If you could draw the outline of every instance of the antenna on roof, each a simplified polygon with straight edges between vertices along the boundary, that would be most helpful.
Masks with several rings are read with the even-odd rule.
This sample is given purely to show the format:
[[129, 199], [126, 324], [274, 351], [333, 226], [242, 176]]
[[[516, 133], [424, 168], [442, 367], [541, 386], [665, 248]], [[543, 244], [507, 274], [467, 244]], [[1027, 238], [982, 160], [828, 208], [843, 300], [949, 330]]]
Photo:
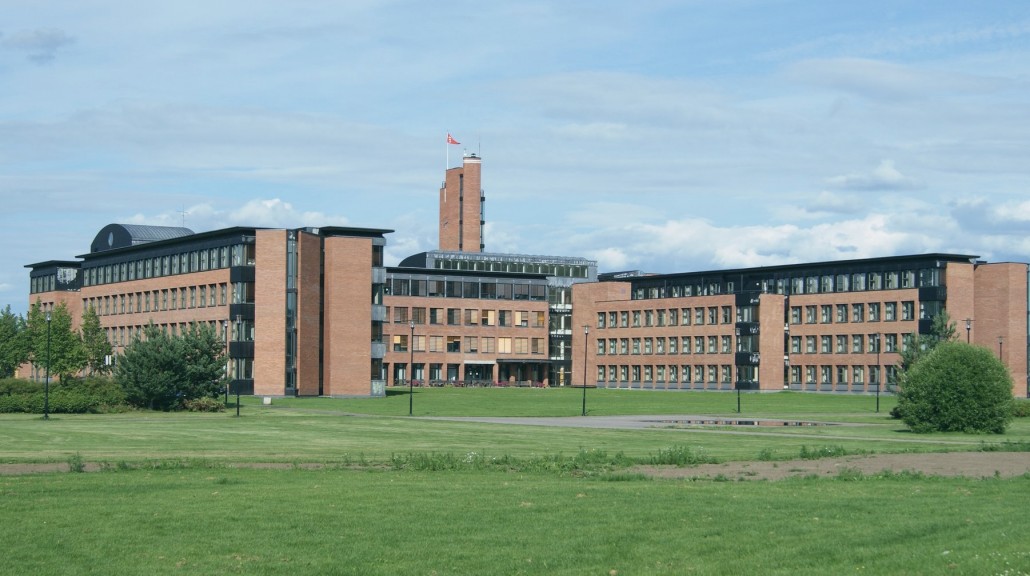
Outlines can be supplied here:
[[182, 223], [181, 225], [184, 229], [185, 225], [185, 216], [189, 213], [185, 210], [183, 205], [179, 211], [178, 211], [181, 215], [181, 221]]

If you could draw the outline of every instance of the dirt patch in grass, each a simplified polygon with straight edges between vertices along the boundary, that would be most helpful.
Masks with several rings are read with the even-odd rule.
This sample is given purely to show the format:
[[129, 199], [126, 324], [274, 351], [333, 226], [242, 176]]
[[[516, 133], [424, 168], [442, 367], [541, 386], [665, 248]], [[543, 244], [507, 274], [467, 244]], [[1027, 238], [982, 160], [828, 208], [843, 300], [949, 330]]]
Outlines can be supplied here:
[[[900, 473], [909, 472], [932, 476], [983, 478], [988, 477], [1013, 477], [1030, 473], [1030, 452], [951, 452], [947, 453], [921, 453], [889, 454], [778, 461], [743, 461], [685, 467], [667, 466], [635, 466], [629, 471], [659, 478], [687, 478], [741, 480], [779, 480], [794, 477], [832, 477], [845, 473], [859, 472], [866, 476], [887, 472]], [[62, 472], [71, 472], [70, 463], [0, 463], [0, 476]], [[226, 468], [277, 469], [320, 469], [326, 466], [321, 463], [271, 463], [249, 462], [225, 464]], [[104, 469], [99, 463], [83, 462], [79, 471], [94, 472]]]
[[885, 472], [901, 473], [908, 472], [937, 476], [982, 478], [987, 477], [1013, 477], [1030, 473], [1030, 452], [951, 452], [950, 453], [888, 454], [780, 461], [761, 461], [733, 462], [686, 467], [664, 466], [634, 466], [633, 471], [654, 477], [669, 478], [691, 478], [741, 480], [779, 480], [792, 477], [805, 477], [810, 476], [833, 477], [843, 473], [860, 472], [865, 475], [873, 475]]

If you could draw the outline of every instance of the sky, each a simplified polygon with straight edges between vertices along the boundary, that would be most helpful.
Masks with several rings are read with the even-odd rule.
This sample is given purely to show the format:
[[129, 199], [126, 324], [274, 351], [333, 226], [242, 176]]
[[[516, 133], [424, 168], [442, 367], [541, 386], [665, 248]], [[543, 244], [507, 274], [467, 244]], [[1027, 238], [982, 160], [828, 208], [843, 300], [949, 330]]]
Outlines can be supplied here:
[[[0, 304], [22, 314], [29, 304], [27, 263], [72, 259], [86, 252], [98, 231], [109, 223], [184, 226], [198, 232], [228, 227], [351, 226], [388, 229], [387, 266], [437, 245], [437, 201], [447, 162], [456, 167], [465, 152], [482, 156], [486, 251], [586, 257], [597, 260], [600, 271], [679, 272], [937, 252], [977, 255], [989, 261], [1030, 261], [1030, 2], [869, 0], [859, 3], [811, 1], [426, 1], [354, 0], [268, 1], [0, 0]], [[448, 132], [462, 144], [447, 147]]]

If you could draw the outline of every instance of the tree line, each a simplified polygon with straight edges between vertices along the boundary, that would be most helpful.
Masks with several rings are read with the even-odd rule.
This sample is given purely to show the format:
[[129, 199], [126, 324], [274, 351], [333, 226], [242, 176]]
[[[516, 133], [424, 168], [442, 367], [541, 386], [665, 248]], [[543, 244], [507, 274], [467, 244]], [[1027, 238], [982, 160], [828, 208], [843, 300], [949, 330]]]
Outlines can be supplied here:
[[[63, 302], [50, 309], [50, 320], [39, 301], [30, 308], [27, 318], [12, 312], [9, 305], [0, 311], [0, 379], [11, 379], [22, 364], [30, 363], [38, 374], [48, 373], [66, 388], [82, 377], [107, 378], [119, 386], [128, 405], [146, 409], [171, 410], [187, 407], [199, 399], [216, 398], [226, 385], [225, 362], [225, 343], [211, 326], [197, 323], [178, 335], [171, 335], [150, 323], [120, 354], [115, 354], [95, 310], [91, 306], [83, 312], [79, 330], [73, 330], [73, 317]], [[25, 391], [24, 385], [7, 389]]]

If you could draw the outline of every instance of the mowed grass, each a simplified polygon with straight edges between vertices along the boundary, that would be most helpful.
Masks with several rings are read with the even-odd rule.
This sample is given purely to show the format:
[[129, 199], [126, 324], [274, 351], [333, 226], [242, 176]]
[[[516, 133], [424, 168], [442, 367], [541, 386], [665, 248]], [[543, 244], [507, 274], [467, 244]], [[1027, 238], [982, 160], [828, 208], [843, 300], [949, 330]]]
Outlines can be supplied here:
[[[874, 398], [794, 394], [742, 394], [742, 416], [852, 423], [811, 427], [685, 427], [664, 423], [655, 428], [620, 430], [517, 425], [435, 419], [459, 416], [564, 416], [580, 420], [582, 390], [486, 389], [415, 389], [415, 418], [409, 418], [407, 391], [378, 400], [276, 399], [268, 406], [246, 397], [240, 414], [134, 413], [108, 415], [0, 416], [0, 462], [103, 463], [103, 472], [0, 476], [0, 542], [5, 543], [1, 574], [685, 574], [1030, 574], [1030, 551], [1025, 544], [1025, 511], [1030, 503], [1030, 476], [1008, 479], [931, 478], [913, 474], [863, 476], [844, 467], [838, 477], [745, 482], [644, 478], [625, 466], [677, 450], [716, 461], [797, 458], [800, 452], [861, 453], [990, 449], [1001, 442], [1024, 447], [1030, 442], [1030, 422], [1018, 419], [1004, 436], [913, 435], [887, 415], [893, 399], [881, 397], [881, 414], [874, 413]], [[736, 416], [736, 394], [588, 390], [588, 411], [594, 415], [634, 414]], [[254, 465], [273, 462], [287, 464], [274, 470]], [[478, 465], [496, 460], [511, 462], [502, 466]]]
[[489, 471], [424, 473], [395, 471], [186, 469], [0, 477], [0, 538], [4, 543], [4, 574], [352, 574], [375, 575], [432, 574], [625, 574], [1026, 574], [1030, 567], [1025, 531], [1030, 479], [984, 480], [896, 477], [785, 480], [778, 482], [700, 482]]

